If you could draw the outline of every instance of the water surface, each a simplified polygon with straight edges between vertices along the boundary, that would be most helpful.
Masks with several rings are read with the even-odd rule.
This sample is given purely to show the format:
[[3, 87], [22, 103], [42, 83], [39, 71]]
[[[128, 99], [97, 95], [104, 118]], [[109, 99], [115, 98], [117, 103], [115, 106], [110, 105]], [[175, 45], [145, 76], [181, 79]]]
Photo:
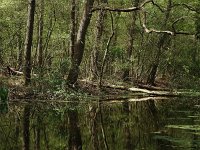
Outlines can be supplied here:
[[147, 101], [137, 101], [137, 102], [125, 100], [112, 102], [106, 101], [101, 102], [88, 100], [72, 100], [73, 102], [61, 102], [61, 103], [53, 101], [41, 102], [19, 102], [10, 102], [7, 111], [1, 111], [0, 118], [0, 150], [15, 150], [19, 149], [42, 150], [70, 150], [74, 149], [95, 150], [163, 150], [196, 150], [200, 149], [200, 100], [196, 99], [176, 98], [177, 99], [159, 100], [151, 99]]

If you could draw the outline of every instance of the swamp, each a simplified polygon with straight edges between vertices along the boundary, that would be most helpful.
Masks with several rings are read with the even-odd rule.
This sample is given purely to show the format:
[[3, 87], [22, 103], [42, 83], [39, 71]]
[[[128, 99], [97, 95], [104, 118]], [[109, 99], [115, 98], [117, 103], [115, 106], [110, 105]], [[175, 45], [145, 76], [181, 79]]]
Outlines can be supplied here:
[[0, 150], [114, 150], [200, 150], [200, 0], [194, 0], [190, 1], [186, 0], [0, 0]]

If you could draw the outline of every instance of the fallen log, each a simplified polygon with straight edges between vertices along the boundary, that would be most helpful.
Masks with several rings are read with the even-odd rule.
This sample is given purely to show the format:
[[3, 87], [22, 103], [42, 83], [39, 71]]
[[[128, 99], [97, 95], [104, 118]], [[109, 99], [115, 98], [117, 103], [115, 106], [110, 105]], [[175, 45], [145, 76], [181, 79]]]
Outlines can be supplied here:
[[141, 84], [136, 85], [140, 88], [150, 90], [163, 91], [170, 91], [170, 89], [168, 88], [158, 87], [149, 85]]
[[23, 75], [23, 72], [15, 70], [15, 69], [8, 66], [7, 65], [7, 70], [9, 75], [12, 76], [10, 75], [15, 75], [19, 76]]
[[[115, 89], [128, 91], [138, 93], [136, 92], [140, 92], [147, 95], [151, 96], [155, 96], [172, 97], [198, 97], [199, 99], [200, 95], [200, 92], [196, 91], [198, 92], [192, 92], [189, 90], [184, 91], [178, 90], [180, 91], [166, 90], [167, 91], [159, 90], [161, 91], [157, 90], [151, 90], [135, 87], [126, 87], [121, 85], [105, 84], [101, 86], [104, 88], [110, 88]], [[94, 86], [98, 86], [98, 84], [94, 82], [87, 80], [81, 80], [81, 82], [85, 82], [85, 84], [90, 84]]]
[[[127, 87], [120, 85], [107, 84], [105, 85], [106, 84], [102, 85], [102, 87], [107, 88], [117, 89], [120, 90], [124, 90], [132, 92], [139, 92], [150, 95], [151, 96], [165, 96], [172, 97], [179, 96], [179, 93], [170, 91], [159, 91], [144, 89], [136, 87]], [[94, 86], [98, 86], [98, 84], [94, 82], [87, 80], [82, 80], [80, 81], [87, 83], [85, 84], [90, 84]]]
[[169, 91], [152, 91], [145, 89], [143, 89], [135, 87], [128, 87], [113, 85], [106, 85], [103, 87], [112, 88], [123, 90], [125, 90], [133, 92], [140, 92], [148, 94], [154, 96], [170, 96], [175, 97], [173, 96], [178, 96], [178, 93]]

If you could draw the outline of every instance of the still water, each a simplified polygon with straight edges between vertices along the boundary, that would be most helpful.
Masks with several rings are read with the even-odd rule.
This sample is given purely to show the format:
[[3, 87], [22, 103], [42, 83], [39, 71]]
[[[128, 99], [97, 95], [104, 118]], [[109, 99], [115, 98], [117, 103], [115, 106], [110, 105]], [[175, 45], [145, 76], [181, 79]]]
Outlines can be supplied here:
[[105, 101], [101, 102], [95, 101], [80, 100], [75, 102], [57, 102], [53, 101], [45, 102], [10, 102], [7, 111], [2, 111], [0, 115], [0, 150], [16, 150], [20, 149], [31, 150], [76, 150], [80, 149], [87, 150], [200, 150], [200, 100], [196, 99], [188, 99], [184, 98], [180, 99], [174, 99], [155, 100], [153, 99], [146, 101], [133, 101], [131, 102], [127, 100], [111, 102]]

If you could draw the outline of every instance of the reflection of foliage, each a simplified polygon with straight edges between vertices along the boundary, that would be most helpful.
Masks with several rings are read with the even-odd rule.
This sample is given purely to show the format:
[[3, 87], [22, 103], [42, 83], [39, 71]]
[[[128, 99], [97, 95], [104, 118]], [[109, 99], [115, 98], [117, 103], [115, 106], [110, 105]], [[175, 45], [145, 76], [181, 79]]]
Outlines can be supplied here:
[[8, 111], [8, 89], [4, 87], [1, 87], [0, 90], [0, 113], [4, 113]]
[[[174, 144], [180, 145], [180, 147], [189, 147], [191, 145], [191, 141], [187, 141], [189, 140], [186, 138], [185, 139], [173, 138], [169, 136], [165, 136], [158, 135], [154, 136], [155, 141], [156, 140], [163, 141], [167, 141]], [[177, 145], [176, 147], [178, 147]]]
[[190, 130], [200, 131], [200, 125], [168, 125], [165, 127], [170, 128], [177, 129]]
[[[45, 150], [48, 144], [49, 149], [68, 149], [69, 131], [69, 111], [78, 113], [71, 113], [71, 120], [77, 117], [79, 121], [71, 122], [72, 123], [76, 122], [78, 127], [80, 128], [83, 144], [83, 149], [92, 149], [91, 131], [90, 130], [93, 122], [95, 125], [95, 133], [97, 137], [99, 145], [99, 149], [105, 149], [101, 127], [101, 123], [103, 125], [109, 148], [112, 149], [123, 149], [131, 145], [130, 149], [142, 149], [155, 150], [159, 144], [165, 144], [165, 146], [182, 146], [182, 149], [191, 147], [191, 143], [198, 141], [192, 138], [198, 136], [200, 128], [199, 124], [199, 102], [194, 100], [189, 101], [184, 99], [152, 101], [133, 102], [113, 103], [103, 102], [99, 105], [93, 101], [86, 103], [86, 101], [79, 101], [75, 98], [68, 103], [67, 102], [61, 103], [57, 102], [31, 103], [30, 127], [31, 149], [34, 149], [35, 140], [37, 139], [37, 130], [40, 129], [40, 148]], [[23, 114], [23, 104], [9, 106], [11, 110], [5, 115], [0, 115], [0, 144], [2, 149], [20, 149], [23, 144], [20, 138], [23, 132], [22, 128]], [[101, 108], [102, 117], [103, 121], [101, 122], [97, 106]], [[18, 143], [16, 139], [12, 140], [13, 138], [18, 136]], [[14, 148], [17, 142], [19, 148]], [[94, 118], [95, 112], [98, 112], [96, 117]], [[91, 112], [91, 107], [95, 110]], [[19, 133], [16, 134], [17, 128]], [[76, 100], [76, 103], [71, 102]], [[159, 119], [159, 127], [158, 124], [158, 117]], [[156, 132], [160, 129], [160, 132]]]
[[8, 98], [8, 89], [3, 87], [1, 87], [0, 90], [0, 97], [1, 103], [3, 103], [7, 102]]

